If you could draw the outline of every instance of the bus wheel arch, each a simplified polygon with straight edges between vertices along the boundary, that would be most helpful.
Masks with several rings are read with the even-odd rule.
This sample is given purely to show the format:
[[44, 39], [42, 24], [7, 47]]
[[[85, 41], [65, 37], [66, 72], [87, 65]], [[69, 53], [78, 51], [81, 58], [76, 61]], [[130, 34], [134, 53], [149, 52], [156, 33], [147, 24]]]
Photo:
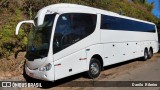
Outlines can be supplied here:
[[98, 59], [101, 65], [101, 69], [103, 69], [103, 61], [102, 57], [98, 54], [96, 54], [91, 57], [94, 58]]

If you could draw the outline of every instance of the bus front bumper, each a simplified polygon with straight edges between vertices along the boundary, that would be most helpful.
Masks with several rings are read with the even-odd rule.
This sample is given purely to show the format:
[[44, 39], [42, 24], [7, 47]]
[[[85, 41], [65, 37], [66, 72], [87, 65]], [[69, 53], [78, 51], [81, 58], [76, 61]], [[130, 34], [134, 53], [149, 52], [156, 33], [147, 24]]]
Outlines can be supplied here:
[[39, 71], [39, 69], [32, 70], [27, 67], [27, 65], [25, 65], [25, 73], [29, 76], [33, 78], [42, 80], [47, 81], [54, 81], [54, 73], [53, 72], [55, 71], [51, 71], [54, 69], [52, 69], [49, 71]]

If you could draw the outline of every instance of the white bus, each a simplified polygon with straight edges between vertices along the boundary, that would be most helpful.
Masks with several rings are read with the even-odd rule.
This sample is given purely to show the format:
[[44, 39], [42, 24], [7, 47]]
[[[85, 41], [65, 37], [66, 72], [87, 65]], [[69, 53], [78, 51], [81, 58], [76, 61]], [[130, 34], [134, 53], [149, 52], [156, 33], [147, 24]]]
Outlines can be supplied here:
[[26, 23], [30, 23], [34, 25], [34, 29], [30, 31], [28, 41], [26, 57], [25, 69], [25, 73], [29, 76], [38, 79], [49, 81], [53, 81], [69, 76], [79, 73], [87, 71], [88, 75], [92, 78], [95, 78], [99, 76], [102, 69], [105, 66], [121, 62], [141, 57], [145, 60], [150, 59], [155, 52], [156, 54], [159, 48], [158, 45], [158, 38], [156, 26], [154, 23], [149, 22], [141, 20], [120, 15], [116, 13], [99, 9], [81, 5], [71, 4], [67, 4], [63, 3], [61, 4], [56, 4], [45, 7], [40, 10], [37, 14], [34, 20], [30, 20], [19, 22], [16, 28], [16, 35], [18, 35], [19, 27], [20, 29], [21, 24]]

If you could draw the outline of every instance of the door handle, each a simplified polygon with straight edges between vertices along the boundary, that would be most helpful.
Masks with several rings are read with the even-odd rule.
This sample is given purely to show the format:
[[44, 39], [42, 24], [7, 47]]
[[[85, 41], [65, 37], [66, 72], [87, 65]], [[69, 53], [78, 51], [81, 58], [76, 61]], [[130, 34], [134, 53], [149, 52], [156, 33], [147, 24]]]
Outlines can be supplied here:
[[56, 64], [53, 66], [60, 66], [62, 64], [60, 63]]
[[86, 60], [88, 58], [81, 58], [78, 60]]

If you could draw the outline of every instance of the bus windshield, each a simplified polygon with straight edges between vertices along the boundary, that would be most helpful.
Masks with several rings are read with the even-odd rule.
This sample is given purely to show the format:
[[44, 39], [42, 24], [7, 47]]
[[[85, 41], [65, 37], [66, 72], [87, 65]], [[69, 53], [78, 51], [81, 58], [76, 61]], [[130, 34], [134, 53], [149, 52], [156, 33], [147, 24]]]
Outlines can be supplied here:
[[55, 14], [49, 14], [45, 16], [43, 25], [39, 26], [36, 26], [37, 18], [35, 20], [35, 27], [33, 27], [29, 34], [27, 48], [26, 58], [29, 58], [27, 59], [31, 58], [33, 59], [46, 57], [48, 53], [49, 49], [51, 35], [53, 23], [55, 18]]

